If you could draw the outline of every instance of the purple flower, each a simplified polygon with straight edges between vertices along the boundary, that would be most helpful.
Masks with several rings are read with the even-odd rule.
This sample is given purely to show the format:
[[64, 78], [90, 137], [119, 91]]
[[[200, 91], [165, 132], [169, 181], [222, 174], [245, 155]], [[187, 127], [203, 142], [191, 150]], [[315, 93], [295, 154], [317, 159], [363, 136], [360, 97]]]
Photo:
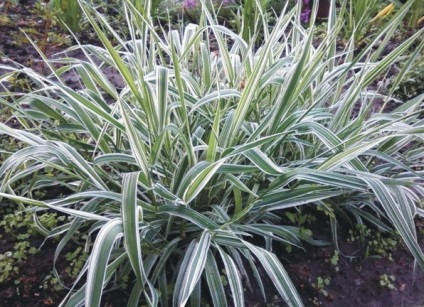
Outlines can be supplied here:
[[310, 17], [311, 9], [307, 8], [305, 9], [303, 9], [301, 13], [301, 17], [300, 18], [301, 22], [306, 23], [309, 21]]
[[192, 9], [197, 7], [197, 0], [184, 0], [184, 8]]
[[309, 21], [310, 17], [310, 15], [311, 11], [309, 3], [310, 3], [310, 0], [302, 0], [302, 5], [301, 18], [300, 16], [301, 22], [306, 23]]

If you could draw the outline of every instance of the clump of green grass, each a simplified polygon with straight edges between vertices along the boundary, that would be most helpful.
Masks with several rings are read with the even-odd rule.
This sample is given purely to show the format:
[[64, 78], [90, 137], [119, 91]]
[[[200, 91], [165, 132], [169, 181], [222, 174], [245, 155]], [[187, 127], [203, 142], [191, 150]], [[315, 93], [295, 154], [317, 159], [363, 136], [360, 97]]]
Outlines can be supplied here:
[[[326, 36], [316, 48], [312, 45], [314, 30], [302, 28], [299, 7], [281, 13], [271, 29], [265, 26], [262, 45], [258, 48], [237, 33], [219, 25], [214, 14], [205, 9], [199, 25], [190, 24], [180, 30], [164, 31], [165, 36], [158, 36], [147, 10], [140, 12], [128, 0], [122, 5], [130, 35], [129, 41], [118, 36], [103, 16], [81, 0], [82, 9], [104, 47], [79, 45], [73, 48], [85, 53], [87, 60], [64, 58], [54, 61], [66, 65], [58, 69], [45, 59], [53, 78], [44, 77], [29, 69], [22, 69], [37, 85], [38, 90], [24, 96], [2, 93], [1, 100], [14, 98], [15, 114], [24, 128], [16, 130], [0, 123], [0, 132], [28, 144], [8, 158], [0, 168], [0, 195], [37, 211], [52, 209], [71, 216], [71, 221], [52, 230], [48, 236], [62, 235], [55, 259], [78, 230], [85, 233], [89, 255], [75, 283], [85, 280], [83, 286], [65, 298], [65, 306], [99, 306], [104, 289], [119, 288], [131, 272], [135, 275], [129, 305], [137, 305], [139, 301], [155, 306], [198, 304], [202, 297], [209, 297], [215, 307], [229, 304], [220, 271], [224, 268], [232, 302], [237, 306], [244, 306], [244, 289], [257, 288], [265, 300], [267, 290], [257, 267], [262, 266], [280, 295], [289, 305], [302, 306], [302, 301], [278, 257], [272, 250], [273, 243], [302, 247], [302, 242], [319, 245], [329, 244], [315, 239], [299, 227], [284, 225], [287, 209], [315, 206], [328, 213], [336, 234], [338, 213], [360, 222], [366, 221], [382, 229], [396, 228], [420, 267], [424, 269], [424, 255], [416, 240], [414, 216], [424, 214], [418, 203], [424, 194], [422, 172], [413, 169], [423, 156], [423, 151], [409, 149], [412, 141], [421, 144], [424, 124], [420, 117], [423, 95], [404, 103], [390, 113], [370, 113], [377, 100], [389, 101], [390, 97], [371, 91], [368, 86], [386, 72], [424, 31], [420, 30], [382, 59], [381, 53], [408, 10], [408, 4], [401, 8], [360, 54], [355, 55], [353, 37], [342, 54], [336, 52], [336, 39], [345, 22], [337, 17], [332, 3]], [[43, 201], [29, 197], [31, 190], [64, 186], [73, 193], [64, 197], [52, 197]], [[81, 89], [71, 89], [62, 82], [61, 74], [71, 68], [81, 77]], [[104, 67], [115, 68], [126, 85], [121, 89], [114, 87], [103, 72]], [[117, 45], [110, 44], [106, 31], [113, 35]], [[213, 36], [219, 50], [211, 50]], [[267, 15], [258, 14], [263, 22]]]

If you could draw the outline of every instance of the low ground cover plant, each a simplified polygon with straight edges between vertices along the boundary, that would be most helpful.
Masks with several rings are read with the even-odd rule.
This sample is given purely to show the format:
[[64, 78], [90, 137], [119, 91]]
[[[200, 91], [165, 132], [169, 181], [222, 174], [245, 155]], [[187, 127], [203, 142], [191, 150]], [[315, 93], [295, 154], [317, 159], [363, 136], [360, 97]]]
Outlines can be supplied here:
[[[304, 244], [327, 245], [302, 228], [285, 224], [287, 210], [308, 205], [329, 213], [336, 241], [338, 220], [370, 224], [385, 232], [395, 228], [415, 258], [418, 266], [424, 269], [424, 255], [417, 242], [414, 217], [422, 215], [423, 177], [421, 168], [424, 125], [422, 118], [423, 94], [408, 101], [395, 101], [399, 106], [387, 113], [386, 105], [394, 102], [393, 98], [369, 88], [407, 53], [410, 59], [393, 83], [400, 83], [424, 47], [420, 41], [411, 55], [409, 49], [424, 32], [418, 31], [390, 53], [382, 57], [383, 49], [415, 1], [410, 0], [398, 10], [362, 51], [355, 51], [355, 32], [342, 52], [336, 52], [336, 40], [345, 20], [336, 16], [335, 2], [331, 2], [327, 34], [317, 47], [313, 46], [314, 5], [309, 26], [301, 25], [301, 4], [277, 15], [272, 27], [263, 26], [263, 44], [255, 47], [254, 38], [229, 30], [218, 23], [216, 15], [205, 6], [198, 24], [189, 24], [179, 30], [162, 30], [160, 36], [148, 9], [141, 10], [125, 0], [122, 8], [131, 39], [120, 38], [104, 17], [83, 0], [78, 0], [82, 10], [104, 46], [76, 45], [54, 60], [44, 59], [52, 74], [43, 76], [28, 68], [0, 66], [8, 72], [0, 78], [1, 83], [17, 72], [28, 75], [35, 89], [27, 94], [9, 92], [5, 85], [0, 102], [13, 110], [21, 128], [12, 128], [0, 122], [0, 132], [27, 144], [12, 155], [0, 166], [0, 197], [14, 201], [33, 213], [35, 221], [47, 210], [54, 210], [71, 217], [49, 232], [48, 237], [61, 237], [54, 259], [79, 230], [87, 236], [86, 252], [89, 256], [75, 282], [75, 287], [64, 300], [64, 306], [99, 306], [103, 291], [117, 287], [131, 275], [128, 285], [132, 290], [128, 305], [135, 306], [141, 301], [151, 306], [199, 305], [203, 297], [216, 306], [245, 306], [244, 289], [258, 288], [265, 301], [267, 290], [258, 268], [262, 267], [289, 306], [304, 305], [274, 249], [280, 244], [300, 247]], [[71, 69], [80, 76], [80, 88], [68, 88], [62, 76]], [[65, 191], [63, 198], [51, 193], [43, 201], [32, 196], [38, 191], [53, 189]], [[115, 87], [105, 74], [105, 68], [115, 70], [125, 86]], [[259, 10], [255, 16], [266, 26], [269, 15]], [[68, 57], [69, 52], [82, 51], [84, 59]], [[222, 268], [230, 290], [227, 296], [221, 272]], [[115, 46], [108, 39], [108, 35], [114, 36]]]

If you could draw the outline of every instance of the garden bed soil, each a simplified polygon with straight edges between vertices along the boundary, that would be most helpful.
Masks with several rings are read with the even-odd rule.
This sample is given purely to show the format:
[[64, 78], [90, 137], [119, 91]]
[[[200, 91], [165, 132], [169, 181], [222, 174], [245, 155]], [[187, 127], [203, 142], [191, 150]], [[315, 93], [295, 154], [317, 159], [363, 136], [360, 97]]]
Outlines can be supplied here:
[[[400, 245], [391, 253], [391, 257], [371, 254], [365, 257], [366, 247], [356, 242], [348, 242], [346, 237], [340, 237], [339, 242], [340, 254], [337, 261], [332, 262], [336, 250], [334, 246], [322, 248], [305, 245], [305, 250], [296, 249], [289, 253], [284, 250], [277, 250], [276, 253], [282, 261], [300, 294], [306, 306], [360, 306], [369, 307], [424, 306], [424, 271], [418, 268], [414, 269], [414, 259], [404, 246]], [[0, 285], [0, 307], [58, 306], [67, 293], [67, 290], [55, 291], [45, 282], [52, 274], [53, 256], [58, 242], [50, 239], [39, 250], [36, 254], [29, 256], [27, 260], [19, 264], [19, 273]], [[268, 301], [264, 303], [252, 277], [253, 293], [246, 288], [246, 306], [286, 306], [269, 280], [264, 283]], [[104, 295], [102, 306], [121, 306], [127, 302], [130, 292], [124, 289], [114, 290]], [[11, 236], [4, 236], [0, 241], [0, 255], [12, 249], [15, 239]], [[68, 280], [65, 265], [61, 260], [57, 268], [59, 274], [64, 280]], [[43, 241], [41, 237], [31, 237], [31, 245], [39, 247]], [[380, 284], [384, 280], [382, 276], [393, 276], [394, 280], [390, 280], [390, 286]], [[329, 233], [329, 226], [325, 223], [317, 223], [314, 227], [320, 227]], [[318, 286], [321, 278], [324, 282], [322, 287]], [[424, 247], [423, 240], [419, 244]], [[229, 287], [226, 292], [230, 294]]]
[[[387, 256], [367, 254], [366, 247], [368, 243], [349, 242], [346, 228], [341, 230], [339, 245], [340, 254], [334, 262], [335, 246], [321, 248], [305, 246], [305, 250], [297, 249], [288, 254], [284, 249], [276, 251], [307, 306], [367, 306], [371, 307], [408, 306], [424, 306], [424, 272], [419, 268], [414, 268], [414, 259], [401, 243]], [[19, 273], [0, 284], [0, 307], [23, 306], [57, 306], [66, 294], [67, 290], [56, 291], [51, 287], [46, 286], [46, 278], [52, 274], [53, 258], [58, 241], [49, 240], [42, 245], [43, 239], [36, 236], [31, 238], [31, 245], [41, 249], [18, 265]], [[43, 26], [45, 21], [39, 16], [33, 14], [35, 0], [21, 1], [20, 5], [10, 7], [8, 13], [9, 23], [0, 18], [0, 51], [1, 63], [11, 65], [12, 61], [29, 66], [41, 72], [43, 67], [35, 50], [29, 43], [19, 40], [23, 37], [20, 28], [31, 28], [38, 29]], [[263, 302], [257, 288], [253, 293], [246, 289], [246, 306], [284, 306], [282, 299], [278, 296], [270, 281], [266, 284], [267, 302]], [[125, 290], [107, 292], [104, 296], [102, 306], [122, 306], [127, 300], [130, 294]], [[0, 242], [0, 255], [12, 250], [16, 240], [13, 235], [1, 233]], [[62, 50], [65, 46], [57, 43], [43, 46], [45, 54], [50, 55]], [[314, 228], [321, 229], [320, 233], [331, 233], [329, 225], [322, 220], [315, 222]], [[58, 272], [65, 281], [68, 280], [65, 265], [58, 263]], [[43, 31], [30, 34], [35, 41], [43, 39]], [[421, 239], [420, 245], [424, 248], [424, 243]], [[69, 86], [74, 86], [71, 79]], [[0, 76], [6, 71], [0, 71]], [[382, 285], [386, 279], [387, 284]]]

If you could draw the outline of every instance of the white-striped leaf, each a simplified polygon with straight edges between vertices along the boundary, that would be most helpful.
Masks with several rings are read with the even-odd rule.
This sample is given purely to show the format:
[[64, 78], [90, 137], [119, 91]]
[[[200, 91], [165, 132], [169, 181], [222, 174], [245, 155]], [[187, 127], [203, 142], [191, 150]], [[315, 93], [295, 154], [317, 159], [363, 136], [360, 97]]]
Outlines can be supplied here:
[[295, 287], [292, 282], [287, 273], [284, 269], [281, 263], [276, 256], [276, 255], [264, 249], [247, 242], [244, 243], [248, 249], [257, 257], [278, 291], [288, 305], [297, 307], [299, 306], [303, 306], [303, 303]]
[[198, 242], [194, 241], [188, 247], [181, 265], [179, 269], [178, 275], [175, 286], [173, 300], [175, 306], [184, 307], [195, 287], [199, 281], [204, 269], [209, 249], [211, 241], [211, 235], [208, 231], [204, 231], [201, 236]]
[[85, 302], [87, 306], [95, 307], [100, 306], [101, 299], [106, 280], [106, 272], [109, 259], [111, 253], [116, 241], [123, 236], [122, 220], [118, 218], [110, 221], [101, 228], [96, 238], [89, 260], [89, 267], [87, 272], [87, 276], [85, 296]]

